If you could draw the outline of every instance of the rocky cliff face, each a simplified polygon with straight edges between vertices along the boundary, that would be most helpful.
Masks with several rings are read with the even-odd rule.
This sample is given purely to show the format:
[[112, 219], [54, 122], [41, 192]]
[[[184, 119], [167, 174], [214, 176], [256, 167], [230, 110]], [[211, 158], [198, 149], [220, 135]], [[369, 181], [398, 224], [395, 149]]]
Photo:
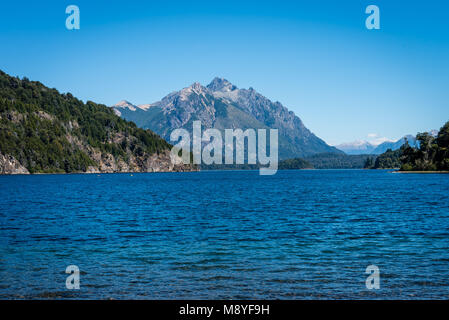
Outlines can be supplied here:
[[[194, 166], [189, 164], [183, 164], [181, 158], [177, 157], [172, 161], [170, 157], [170, 149], [166, 149], [162, 151], [152, 154], [144, 153], [140, 155], [132, 152], [128, 148], [125, 159], [122, 157], [116, 157], [111, 153], [103, 152], [97, 148], [91, 146], [77, 137], [67, 133], [66, 137], [73, 147], [83, 151], [96, 164], [88, 166], [86, 173], [114, 173], [137, 172], [174, 172], [195, 171], [198, 169]], [[131, 145], [135, 143], [136, 137], [127, 136], [119, 131], [107, 141], [109, 143]]]
[[[127, 163], [121, 159], [116, 159], [112, 154], [92, 153], [93, 158], [97, 161], [98, 165], [94, 166], [89, 166], [86, 171], [82, 171], [79, 173], [121, 173], [156, 172], [179, 172], [196, 171], [197, 169], [190, 165], [181, 164], [181, 159], [172, 163], [169, 150], [161, 154], [154, 154], [149, 156], [136, 158], [137, 157], [132, 157]], [[13, 156], [0, 154], [0, 174], [30, 174], [30, 172], [16, 160]]]
[[280, 102], [273, 102], [257, 92], [253, 88], [245, 89], [240, 89], [228, 81], [222, 78], [215, 78], [209, 85], [205, 86], [195, 83], [188, 87], [172, 93], [155, 103], [147, 105], [143, 108], [136, 107], [128, 102], [123, 101], [113, 106], [115, 113], [126, 119], [133, 121], [140, 127], [150, 129], [169, 141], [171, 132], [175, 129], [182, 128], [192, 131], [192, 121], [200, 120], [204, 128], [212, 128], [223, 130], [228, 128], [253, 129], [271, 128], [279, 130], [279, 155], [281, 159], [299, 157], [320, 153], [343, 153], [335, 148], [328, 145], [305, 127], [300, 118], [286, 108]]
[[0, 153], [0, 174], [29, 174], [29, 171], [18, 162], [13, 156], [9, 155], [4, 155]]
[[124, 160], [115, 158], [112, 154], [108, 154], [96, 153], [92, 154], [93, 159], [99, 164], [96, 166], [89, 166], [86, 173], [114, 173], [137, 172], [179, 172], [196, 171], [197, 169], [191, 165], [182, 164], [180, 157], [178, 161], [171, 162], [170, 153], [168, 150], [163, 153], [140, 157], [131, 156], [126, 163]]
[[[97, 149], [87, 146], [79, 142], [72, 137], [68, 140], [75, 144], [88, 155], [95, 164], [87, 167], [86, 171], [78, 171], [78, 173], [125, 173], [132, 172], [136, 173], [141, 172], [179, 172], [196, 171], [199, 169], [191, 164], [182, 164], [182, 159], [178, 156], [173, 162], [168, 149], [160, 153], [156, 153], [151, 155], [145, 154], [141, 156], [136, 156], [130, 153], [126, 161], [120, 157], [115, 157], [110, 153], [106, 153], [102, 152]], [[25, 167], [14, 157], [10, 155], [4, 155], [0, 153], [0, 174], [30, 174], [29, 170]]]

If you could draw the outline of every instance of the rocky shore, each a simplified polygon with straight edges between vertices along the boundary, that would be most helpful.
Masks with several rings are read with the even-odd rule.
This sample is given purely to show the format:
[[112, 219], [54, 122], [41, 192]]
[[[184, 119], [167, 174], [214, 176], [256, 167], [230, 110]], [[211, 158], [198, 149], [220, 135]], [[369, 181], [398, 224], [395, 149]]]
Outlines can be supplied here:
[[[131, 156], [126, 163], [123, 159], [117, 159], [111, 154], [105, 154], [98, 152], [92, 152], [89, 156], [98, 164], [95, 166], [89, 166], [86, 171], [81, 171], [76, 173], [128, 173], [151, 172], [179, 172], [198, 171], [198, 167], [188, 164], [184, 164], [178, 159], [180, 161], [171, 161], [170, 155], [170, 151], [167, 150], [162, 153], [139, 157]], [[29, 170], [19, 163], [20, 162], [11, 155], [4, 155], [0, 153], [0, 174], [4, 175], [25, 174], [30, 174]], [[47, 173], [62, 173], [60, 172], [44, 172]]]

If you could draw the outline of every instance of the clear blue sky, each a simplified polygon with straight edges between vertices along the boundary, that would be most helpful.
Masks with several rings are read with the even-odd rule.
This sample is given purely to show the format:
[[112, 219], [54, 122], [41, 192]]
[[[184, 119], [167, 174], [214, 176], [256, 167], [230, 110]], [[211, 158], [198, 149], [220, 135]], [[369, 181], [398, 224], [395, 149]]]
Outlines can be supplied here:
[[[2, 1], [0, 5], [0, 68], [7, 73], [40, 81], [63, 92], [70, 92], [83, 100], [91, 100], [109, 105], [123, 99], [139, 104], [157, 101], [170, 92], [185, 87], [196, 81], [207, 84], [216, 76], [224, 77], [239, 87], [252, 87], [273, 100], [277, 100], [296, 113], [313, 132], [331, 144], [367, 138], [367, 134], [376, 134], [381, 137], [398, 138], [405, 134], [438, 128], [449, 119], [449, 3], [443, 0], [409, 1], [280, 1], [84, 1]], [[81, 13], [81, 29], [69, 31], [65, 27], [65, 7], [71, 4], [79, 5]], [[365, 7], [370, 4], [378, 5], [381, 13], [381, 30], [365, 29]]]

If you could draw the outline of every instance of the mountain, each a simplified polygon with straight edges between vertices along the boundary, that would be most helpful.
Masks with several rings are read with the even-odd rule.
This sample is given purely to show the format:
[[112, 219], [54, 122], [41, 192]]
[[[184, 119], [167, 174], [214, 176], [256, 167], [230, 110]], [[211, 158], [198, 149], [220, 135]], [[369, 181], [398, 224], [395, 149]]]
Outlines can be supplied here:
[[28, 173], [125, 172], [180, 171], [192, 170], [191, 165], [173, 165], [170, 158], [171, 145], [151, 131], [139, 128], [133, 123], [118, 117], [110, 108], [90, 101], [84, 103], [69, 94], [61, 94], [55, 89], [51, 89], [38, 82], [12, 77], [0, 70], [0, 174]]
[[330, 146], [311, 132], [294, 113], [290, 111], [279, 102], [273, 102], [257, 92], [253, 88], [245, 89], [240, 89], [228, 81], [222, 78], [215, 78], [206, 87], [197, 82], [179, 91], [172, 92], [157, 102], [139, 107], [125, 101], [112, 106], [117, 115], [134, 122], [140, 127], [152, 130], [170, 142], [170, 134], [174, 129], [183, 128], [191, 132], [193, 120], [201, 120], [204, 129], [215, 128], [220, 130], [239, 128], [243, 130], [250, 128], [258, 129], [263, 128], [267, 129], [274, 128], [279, 130], [279, 158], [283, 159], [301, 157], [321, 153], [342, 153], [337, 149]]
[[388, 149], [395, 150], [399, 149], [405, 142], [406, 139], [411, 146], [415, 146], [416, 140], [414, 136], [410, 135], [407, 135], [402, 138], [396, 141], [385, 141], [379, 144], [371, 143], [367, 141], [357, 141], [349, 143], [344, 143], [336, 146], [339, 150], [344, 151], [347, 155], [370, 154], [377, 154], [375, 155], [381, 154], [387, 151]]
[[144, 105], [140, 105], [136, 106], [125, 100], [121, 100], [123, 101], [118, 102], [115, 106], [117, 109], [114, 109], [114, 112], [119, 116], [121, 115], [120, 111], [118, 109], [127, 109], [131, 111], [142, 110], [146, 111], [151, 105], [149, 104]]
[[407, 135], [402, 138], [394, 142], [387, 141], [379, 145], [373, 150], [373, 154], [381, 154], [385, 153], [388, 149], [394, 150], [398, 150], [405, 142], [407, 140], [410, 146], [415, 146], [416, 142], [416, 138], [411, 135]]
[[357, 141], [348, 143], [344, 143], [336, 146], [336, 148], [337, 148], [342, 151], [349, 155], [366, 154], [373, 154], [374, 149], [375, 150], [376, 146], [367, 141]]

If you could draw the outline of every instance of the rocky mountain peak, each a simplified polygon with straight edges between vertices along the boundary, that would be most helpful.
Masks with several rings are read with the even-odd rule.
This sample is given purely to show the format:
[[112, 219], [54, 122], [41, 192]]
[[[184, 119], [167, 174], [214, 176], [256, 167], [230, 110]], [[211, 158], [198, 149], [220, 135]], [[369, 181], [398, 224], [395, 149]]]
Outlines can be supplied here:
[[223, 78], [215, 77], [207, 87], [207, 88], [213, 92], [220, 91], [222, 91], [226, 92], [234, 90], [238, 88], [235, 86], [227, 80]]
[[191, 88], [193, 90], [202, 90], [203, 86], [198, 82], [194, 82], [189, 88]]
[[121, 100], [112, 107], [121, 108], [127, 108], [133, 111], [137, 110], [136, 109], [136, 106], [131, 103], [130, 102], [125, 100]]
[[328, 145], [306, 128], [299, 117], [278, 102], [274, 102], [262, 95], [252, 88], [248, 89], [240, 89], [224, 78], [216, 77], [206, 87], [197, 82], [179, 91], [175, 91], [166, 96], [159, 101], [152, 104], [151, 111], [146, 114], [141, 112], [136, 113], [129, 110], [117, 108], [123, 118], [133, 121], [141, 127], [150, 129], [170, 141], [170, 134], [174, 129], [183, 128], [190, 130], [192, 121], [201, 120], [203, 128], [213, 128], [221, 130], [228, 128], [271, 128], [278, 129], [280, 137], [280, 158], [291, 158], [324, 152], [338, 153], [342, 152]]
[[185, 88], [178, 92], [181, 97], [187, 98], [192, 93], [194, 93], [198, 95], [204, 94], [207, 90], [206, 88], [202, 86], [199, 82], [194, 82], [193, 84], [188, 87]]

